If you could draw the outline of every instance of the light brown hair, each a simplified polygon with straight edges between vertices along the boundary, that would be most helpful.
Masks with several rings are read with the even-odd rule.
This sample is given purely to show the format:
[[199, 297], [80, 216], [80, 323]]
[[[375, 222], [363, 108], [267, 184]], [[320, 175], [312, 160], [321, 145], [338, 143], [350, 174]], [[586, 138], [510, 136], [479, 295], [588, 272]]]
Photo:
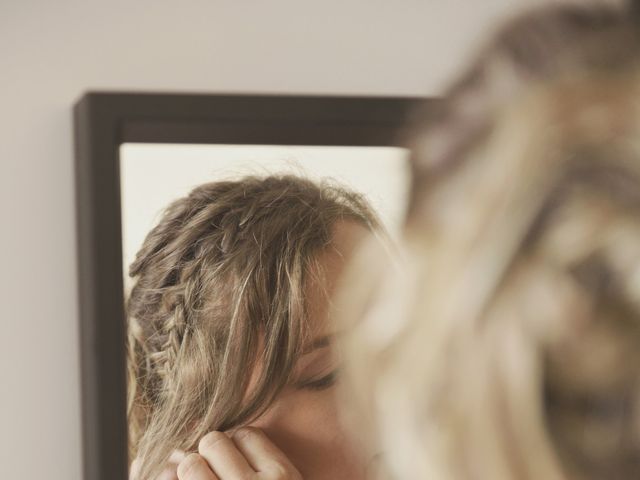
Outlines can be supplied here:
[[419, 208], [421, 192], [428, 191], [431, 184], [448, 171], [454, 171], [475, 146], [483, 142], [501, 111], [529, 90], [566, 77], [585, 76], [600, 76], [622, 71], [631, 71], [640, 65], [640, 16], [634, 3], [595, 1], [586, 0], [578, 5], [558, 5], [539, 7], [519, 15], [507, 22], [481, 46], [471, 63], [446, 90], [439, 104], [429, 105], [429, 111], [419, 110], [415, 111], [406, 134], [411, 144], [413, 176], [411, 210]]
[[[346, 291], [353, 305], [345, 314], [365, 318], [346, 341], [353, 354], [344, 386], [359, 401], [355, 413], [368, 412], [376, 419], [374, 431], [393, 479], [491, 480], [632, 480], [640, 470], [640, 92], [640, 35], [631, 9], [585, 2], [582, 6], [547, 6], [513, 20], [497, 34], [447, 93], [437, 113], [418, 113], [412, 132], [413, 191], [404, 247], [409, 258], [407, 271], [389, 281], [387, 271], [371, 276], [372, 257], [366, 258], [354, 274], [369, 279], [369, 287]], [[397, 325], [385, 341], [375, 341], [375, 324], [386, 318]]]
[[[396, 366], [422, 403], [414, 413], [430, 423], [422, 440], [438, 453], [442, 478], [545, 479], [636, 479], [640, 463], [640, 292], [638, 285], [640, 259], [640, 104], [634, 100], [640, 93], [640, 75], [625, 77], [566, 80], [531, 93], [503, 113], [485, 142], [454, 172], [440, 179], [423, 198], [422, 218], [414, 220], [409, 240], [415, 265], [421, 259], [425, 275], [419, 288], [425, 295], [414, 299], [410, 311], [410, 336], [398, 337]], [[419, 349], [427, 352], [420, 367], [409, 368], [409, 352]]]
[[[130, 458], [137, 456], [141, 463], [139, 480], [152, 480], [173, 449], [192, 450], [207, 431], [233, 429], [259, 416], [291, 379], [291, 373], [302, 350], [310, 339], [304, 288], [311, 275], [323, 275], [315, 259], [323, 249], [330, 248], [333, 228], [340, 221], [356, 222], [373, 231], [379, 224], [362, 196], [326, 182], [319, 185], [305, 179], [291, 176], [270, 176], [265, 178], [253, 177], [204, 184], [169, 205], [158, 224], [150, 231], [130, 268], [130, 274], [135, 280], [127, 305], [128, 331], [129, 408]], [[257, 372], [258, 381], [249, 388], [249, 377]]]

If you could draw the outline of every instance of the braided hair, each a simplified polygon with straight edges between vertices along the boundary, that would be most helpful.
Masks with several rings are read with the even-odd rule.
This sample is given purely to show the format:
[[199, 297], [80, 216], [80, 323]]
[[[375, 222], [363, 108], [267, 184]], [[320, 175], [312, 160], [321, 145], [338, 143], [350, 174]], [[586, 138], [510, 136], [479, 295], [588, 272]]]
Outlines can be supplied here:
[[[130, 275], [135, 281], [127, 305], [128, 333], [128, 409], [131, 458], [137, 456], [140, 462], [140, 480], [152, 479], [173, 449], [194, 450], [199, 439], [209, 430], [226, 430], [250, 421], [264, 411], [287, 383], [309, 333], [304, 288], [310, 277], [322, 274], [316, 256], [331, 245], [333, 228], [339, 221], [353, 221], [373, 231], [379, 224], [364, 199], [359, 195], [327, 183], [318, 185], [308, 180], [291, 176], [270, 176], [265, 178], [253, 177], [203, 184], [168, 206], [158, 224], [150, 231], [130, 268]], [[249, 388], [249, 378], [257, 371], [259, 375], [256, 385]]]

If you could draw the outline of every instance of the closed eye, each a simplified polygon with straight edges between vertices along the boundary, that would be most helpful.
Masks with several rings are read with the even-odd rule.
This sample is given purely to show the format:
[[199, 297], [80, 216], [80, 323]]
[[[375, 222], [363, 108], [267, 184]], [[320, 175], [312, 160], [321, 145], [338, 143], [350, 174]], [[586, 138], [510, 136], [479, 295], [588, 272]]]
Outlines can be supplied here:
[[314, 391], [323, 390], [329, 388], [335, 384], [337, 379], [338, 371], [334, 370], [326, 375], [317, 379], [307, 380], [300, 381], [295, 384], [296, 388], [301, 389], [316, 390]]

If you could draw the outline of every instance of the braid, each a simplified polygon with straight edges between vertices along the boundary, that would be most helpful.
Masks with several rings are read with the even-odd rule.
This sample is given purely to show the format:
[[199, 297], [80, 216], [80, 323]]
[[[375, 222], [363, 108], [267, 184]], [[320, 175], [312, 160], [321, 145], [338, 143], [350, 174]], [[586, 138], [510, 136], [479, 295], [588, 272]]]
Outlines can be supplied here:
[[[246, 177], [237, 181], [213, 182], [199, 186], [188, 195], [170, 204], [158, 224], [149, 233], [130, 268], [130, 274], [135, 280], [127, 305], [128, 340], [130, 455], [142, 458], [140, 479], [149, 480], [174, 448], [192, 449], [209, 429], [225, 430], [247, 422], [261, 413], [290, 379], [295, 364], [309, 333], [304, 290], [308, 277], [315, 274], [316, 254], [331, 244], [333, 228], [338, 221], [353, 221], [372, 231], [379, 229], [379, 223], [361, 196], [336, 186], [318, 185], [304, 179], [288, 176]], [[256, 369], [259, 376], [249, 395], [249, 374], [259, 361], [260, 368]]]
[[172, 373], [177, 363], [185, 341], [185, 334], [187, 327], [187, 322], [184, 305], [179, 303], [174, 306], [170, 315], [168, 315], [160, 330], [161, 333], [165, 340], [159, 345], [159, 349], [149, 354], [149, 358], [153, 363], [153, 370], [157, 376], [161, 379], [164, 386], [164, 390], [170, 390], [173, 382]]
[[189, 313], [187, 298], [196, 306], [200, 280], [196, 272], [193, 243], [184, 237], [200, 233], [195, 227], [194, 216], [204, 209], [193, 192], [189, 199], [176, 201], [168, 206], [157, 226], [149, 233], [130, 268], [129, 275], [137, 279], [127, 303], [128, 315], [129, 387], [128, 402], [130, 430], [130, 447], [132, 456], [137, 455], [137, 447], [155, 409], [167, 400], [176, 387], [175, 368], [186, 340], [185, 336], [188, 329]]

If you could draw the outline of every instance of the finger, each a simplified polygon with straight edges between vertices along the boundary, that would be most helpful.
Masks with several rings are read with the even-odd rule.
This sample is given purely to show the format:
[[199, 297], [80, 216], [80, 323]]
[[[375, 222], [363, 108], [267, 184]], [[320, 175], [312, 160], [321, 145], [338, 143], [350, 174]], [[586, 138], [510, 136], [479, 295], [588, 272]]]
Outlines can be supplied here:
[[255, 475], [255, 471], [250, 465], [231, 439], [225, 434], [221, 432], [215, 431], [209, 433], [202, 438], [199, 443], [198, 450], [200, 454], [207, 462], [214, 473], [223, 480], [234, 480], [240, 478], [249, 478]]
[[189, 455], [183, 460], [179, 464], [177, 468], [177, 475], [179, 480], [220, 480], [218, 476], [210, 469], [206, 460], [198, 454], [194, 453]]
[[[177, 480], [177, 469], [178, 465], [186, 456], [185, 452], [181, 450], [174, 450], [170, 456], [167, 465], [155, 480]], [[138, 480], [139, 475], [142, 462], [141, 462], [140, 458], [135, 458], [131, 465], [130, 469], [129, 480]]]
[[154, 480], [179, 480], [178, 476], [177, 471], [178, 464], [171, 464], [164, 468], [162, 472]]
[[281, 450], [272, 442], [262, 430], [254, 427], [243, 427], [235, 432], [232, 438], [240, 451], [255, 470], [260, 473], [275, 474], [274, 478], [300, 478], [300, 473]]
[[186, 458], [186, 452], [179, 450], [174, 450], [170, 456], [169, 461], [164, 469], [155, 480], [179, 480], [178, 478], [177, 469], [180, 462]]
[[139, 475], [141, 463], [139, 458], [135, 458], [130, 467], [129, 480], [137, 480], [137, 479]]
[[169, 463], [178, 464], [187, 457], [186, 453], [182, 450], [174, 450], [171, 454], [169, 459]]

